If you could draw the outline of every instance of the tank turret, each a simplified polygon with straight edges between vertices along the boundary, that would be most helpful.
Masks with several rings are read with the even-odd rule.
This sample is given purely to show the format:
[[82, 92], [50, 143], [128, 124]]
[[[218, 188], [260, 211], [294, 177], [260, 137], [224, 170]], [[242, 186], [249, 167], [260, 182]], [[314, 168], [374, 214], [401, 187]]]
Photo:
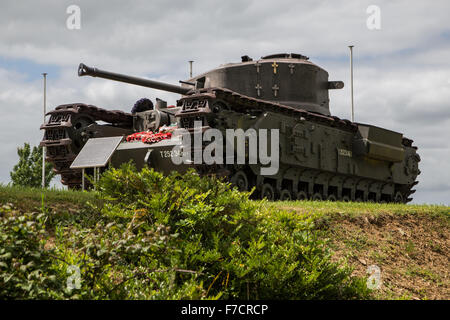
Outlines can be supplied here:
[[152, 88], [186, 95], [189, 91], [194, 90], [212, 88], [224, 88], [246, 96], [278, 103], [296, 108], [326, 115], [330, 115], [328, 89], [341, 89], [345, 84], [341, 81], [328, 81], [328, 72], [311, 62], [308, 57], [295, 53], [288, 54], [284, 53], [265, 56], [255, 61], [247, 56], [243, 56], [241, 63], [232, 63], [226, 64], [185, 81], [181, 81], [181, 86], [105, 71], [80, 64], [78, 71], [79, 76], [88, 75]]
[[341, 89], [345, 84], [341, 81], [328, 81], [328, 72], [311, 62], [308, 57], [298, 54], [290, 54], [285, 53], [265, 56], [256, 61], [247, 56], [243, 56], [241, 63], [229, 63], [195, 77], [187, 81], [196, 84], [196, 89], [217, 87], [225, 88], [244, 95], [318, 113], [329, 115], [329, 98], [328, 89]]

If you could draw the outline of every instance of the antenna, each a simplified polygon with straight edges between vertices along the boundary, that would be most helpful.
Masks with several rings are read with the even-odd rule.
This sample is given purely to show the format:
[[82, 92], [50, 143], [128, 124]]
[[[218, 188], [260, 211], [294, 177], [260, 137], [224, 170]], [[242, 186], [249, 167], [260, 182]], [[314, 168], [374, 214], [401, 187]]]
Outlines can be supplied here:
[[[42, 73], [44, 82], [43, 108], [43, 112], [44, 124], [45, 126], [46, 114], [46, 79], [47, 73]], [[46, 152], [46, 148], [47, 147], [43, 146], [42, 161], [42, 189], [46, 188], [45, 187], [45, 162]]]
[[350, 50], [350, 62], [351, 80], [351, 109], [352, 107], [351, 116], [351, 121], [354, 122], [354, 105], [353, 86], [353, 49], [354, 45], [351, 45], [349, 46]]
[[189, 63], [190, 67], [189, 71], [190, 69], [189, 73], [190, 71], [190, 78], [194, 77], [193, 76], [193, 62], [195, 61], [190, 60]]

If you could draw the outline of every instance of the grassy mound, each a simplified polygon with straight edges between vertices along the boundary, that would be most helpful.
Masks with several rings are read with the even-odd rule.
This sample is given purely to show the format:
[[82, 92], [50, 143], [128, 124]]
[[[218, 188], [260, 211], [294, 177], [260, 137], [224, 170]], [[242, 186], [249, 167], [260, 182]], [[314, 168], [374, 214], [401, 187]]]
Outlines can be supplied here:
[[380, 287], [373, 291], [373, 297], [380, 299], [441, 299], [448, 300], [450, 296], [450, 272], [448, 260], [450, 256], [450, 210], [449, 206], [429, 205], [420, 205], [326, 202], [308, 202], [285, 202], [266, 204], [276, 208], [290, 211], [297, 214], [310, 216], [321, 231], [321, 237], [333, 253], [332, 261], [344, 261], [354, 268], [353, 275], [364, 277], [369, 277], [368, 269], [375, 264], [380, 270]]
[[[250, 201], [247, 194], [232, 190], [230, 186], [212, 178], [200, 178], [192, 173], [164, 176], [147, 168], [138, 173], [132, 165], [125, 165], [118, 169], [113, 169], [104, 174], [98, 185], [98, 191], [95, 198], [90, 194], [75, 192], [59, 195], [51, 192], [45, 195], [46, 203], [39, 208], [36, 195], [21, 198], [20, 193], [2, 186], [0, 199], [3, 203], [13, 202], [0, 208], [0, 298], [163, 299], [359, 299], [371, 297], [364, 278], [351, 276], [352, 269], [333, 260], [324, 239], [320, 235], [322, 231], [316, 227], [315, 217], [277, 208], [265, 202]], [[73, 201], [77, 212], [63, 204], [65, 196]], [[22, 207], [25, 200], [36, 205], [34, 210]]]

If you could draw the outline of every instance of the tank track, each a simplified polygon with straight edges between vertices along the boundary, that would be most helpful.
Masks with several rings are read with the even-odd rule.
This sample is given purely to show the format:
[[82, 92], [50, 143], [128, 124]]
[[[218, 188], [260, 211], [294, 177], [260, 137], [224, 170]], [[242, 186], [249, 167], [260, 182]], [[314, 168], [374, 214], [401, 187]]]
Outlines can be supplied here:
[[51, 116], [48, 121], [39, 128], [45, 130], [43, 139], [39, 145], [44, 146], [47, 148], [46, 160], [54, 164], [54, 172], [61, 175], [61, 180], [62, 184], [66, 185], [71, 189], [78, 189], [81, 185], [81, 170], [70, 169], [71, 164], [81, 149], [82, 146], [88, 137], [80, 135], [81, 130], [86, 126], [97, 121], [103, 121], [117, 126], [132, 127], [133, 117], [131, 114], [118, 110], [108, 110], [80, 103], [74, 103], [59, 106], [46, 114]]
[[[290, 116], [302, 117], [306, 120], [347, 131], [354, 132], [358, 131], [358, 126], [351, 121], [333, 116], [328, 116], [307, 111], [276, 103], [266, 101], [246, 96], [224, 88], [208, 88], [198, 90], [192, 94], [184, 97], [178, 101], [178, 106], [182, 106], [182, 110], [178, 115], [181, 119], [181, 126], [185, 128], [192, 128], [194, 120], [199, 120], [206, 114], [212, 112], [206, 108], [206, 100], [215, 101], [224, 101], [232, 111], [240, 113], [259, 112], [257, 111], [280, 113]], [[418, 182], [417, 180], [409, 185], [395, 185], [395, 196], [391, 199], [382, 199], [378, 196], [373, 199], [367, 198], [368, 191], [361, 197], [355, 194], [349, 195], [350, 199], [365, 201], [390, 202], [388, 201], [406, 203], [412, 200], [409, 196], [416, 191], [412, 189]], [[200, 165], [196, 167], [197, 171], [204, 174], [213, 174], [218, 170], [232, 182], [233, 178], [240, 171], [240, 167], [228, 167], [220, 166], [220, 167]], [[370, 179], [361, 179], [363, 177], [331, 174], [329, 181], [333, 178], [338, 178], [343, 183], [351, 179], [356, 184], [362, 181], [369, 187], [375, 184], [382, 184], [386, 182]], [[309, 171], [314, 177], [324, 173], [323, 171], [309, 168], [299, 169], [300, 170]], [[402, 144], [406, 147], [418, 148], [412, 145], [413, 140], [403, 137]], [[330, 196], [326, 193], [322, 197], [326, 199]], [[255, 185], [248, 185], [250, 189]], [[297, 195], [290, 195], [295, 199]], [[416, 161], [420, 161], [419, 155]], [[260, 193], [260, 197], [265, 196]]]

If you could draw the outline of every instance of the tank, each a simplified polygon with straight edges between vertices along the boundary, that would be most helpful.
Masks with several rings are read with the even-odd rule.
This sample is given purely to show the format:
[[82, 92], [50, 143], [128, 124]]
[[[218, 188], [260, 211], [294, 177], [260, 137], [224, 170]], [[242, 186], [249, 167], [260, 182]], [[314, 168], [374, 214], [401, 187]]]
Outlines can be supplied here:
[[[133, 159], [139, 168], [146, 165], [166, 173], [176, 170], [182, 172], [192, 167], [200, 174], [218, 175], [226, 178], [243, 192], [254, 188], [253, 197], [274, 200], [307, 200], [394, 202], [405, 203], [410, 201], [420, 172], [418, 165], [420, 158], [412, 141], [398, 132], [367, 124], [353, 122], [330, 115], [329, 90], [341, 89], [345, 84], [341, 81], [330, 81], [328, 72], [310, 61], [308, 57], [298, 54], [283, 54], [265, 56], [255, 60], [247, 56], [241, 57], [241, 62], [225, 64], [175, 85], [106, 71], [80, 64], [77, 75], [97, 77], [181, 94], [173, 106], [157, 98], [155, 106], [147, 99], [140, 99], [133, 108], [133, 113], [107, 110], [80, 103], [61, 105], [49, 113], [50, 119], [40, 127], [46, 131], [41, 145], [48, 147], [47, 160], [53, 162], [56, 173], [61, 174], [61, 182], [72, 188], [80, 188], [81, 174], [79, 170], [70, 169], [70, 165], [89, 138], [124, 136], [124, 141], [112, 157], [113, 166]], [[193, 147], [189, 160], [180, 165], [174, 164], [172, 151], [174, 146], [180, 143], [183, 131], [193, 136], [196, 131], [204, 132], [209, 129], [214, 129], [226, 136], [228, 130], [257, 133], [254, 141], [248, 135], [243, 147], [232, 143], [231, 156], [234, 161], [220, 161], [206, 164], [193, 161], [192, 154], [208, 147], [205, 143]], [[249, 160], [249, 151], [265, 129], [271, 137], [277, 135], [277, 145], [268, 147], [271, 154], [278, 153], [277, 171], [269, 172], [264, 164]], [[134, 141], [138, 133], [158, 133], [165, 141]], [[235, 163], [240, 153], [245, 161]], [[230, 141], [226, 139], [222, 142], [224, 150]], [[170, 134], [164, 133], [170, 127]]]

